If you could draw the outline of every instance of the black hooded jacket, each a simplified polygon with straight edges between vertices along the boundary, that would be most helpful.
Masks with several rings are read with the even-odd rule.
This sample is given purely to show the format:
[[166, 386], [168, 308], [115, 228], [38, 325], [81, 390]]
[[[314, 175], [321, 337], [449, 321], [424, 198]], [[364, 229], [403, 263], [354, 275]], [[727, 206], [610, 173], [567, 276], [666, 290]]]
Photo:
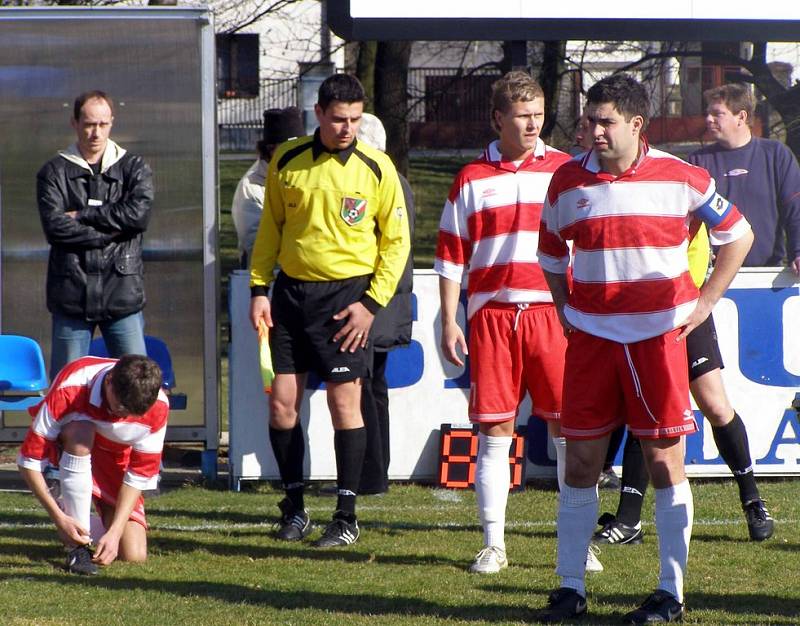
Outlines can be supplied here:
[[[95, 175], [74, 146], [61, 152], [43, 166], [37, 175], [37, 201], [43, 229], [50, 246], [47, 276], [47, 306], [52, 313], [81, 318], [87, 321], [103, 321], [116, 319], [141, 311], [145, 303], [142, 252], [142, 236], [148, 225], [154, 194], [151, 170], [140, 157], [130, 154], [109, 140], [99, 174]], [[75, 218], [67, 214], [72, 211], [77, 211]]]

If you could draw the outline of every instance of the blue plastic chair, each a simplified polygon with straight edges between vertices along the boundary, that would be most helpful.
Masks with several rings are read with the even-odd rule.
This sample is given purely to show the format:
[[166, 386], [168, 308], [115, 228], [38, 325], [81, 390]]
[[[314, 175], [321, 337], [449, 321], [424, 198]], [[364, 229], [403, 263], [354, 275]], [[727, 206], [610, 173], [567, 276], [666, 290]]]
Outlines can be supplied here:
[[10, 410], [17, 411], [24, 410], [37, 403], [41, 400], [48, 386], [48, 380], [41, 348], [35, 340], [27, 337], [15, 335], [0, 335], [0, 410]]
[[[170, 408], [174, 410], [186, 410], [187, 399], [185, 394], [172, 393], [172, 391], [176, 385], [176, 379], [169, 350], [165, 342], [156, 337], [146, 335], [144, 339], [147, 355], [157, 363], [162, 370], [163, 378], [163, 387], [167, 393], [170, 403]], [[89, 351], [90, 356], [105, 357], [110, 357], [102, 335], [91, 340]]]

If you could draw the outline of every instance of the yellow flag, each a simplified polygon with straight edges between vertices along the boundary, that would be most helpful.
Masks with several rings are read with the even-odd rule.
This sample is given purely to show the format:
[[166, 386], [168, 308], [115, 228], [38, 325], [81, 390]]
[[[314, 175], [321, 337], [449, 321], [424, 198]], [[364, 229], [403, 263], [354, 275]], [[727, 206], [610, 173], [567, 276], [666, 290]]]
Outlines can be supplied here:
[[273, 368], [271, 353], [269, 342], [269, 329], [262, 318], [259, 322], [258, 338], [259, 344], [259, 364], [265, 393], [271, 393], [273, 381], [275, 376]]

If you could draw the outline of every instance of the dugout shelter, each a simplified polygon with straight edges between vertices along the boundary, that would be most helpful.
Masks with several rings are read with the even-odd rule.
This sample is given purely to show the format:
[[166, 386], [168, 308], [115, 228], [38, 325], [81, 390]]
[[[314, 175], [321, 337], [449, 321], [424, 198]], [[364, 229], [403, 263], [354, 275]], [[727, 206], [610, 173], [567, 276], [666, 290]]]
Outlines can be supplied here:
[[[211, 12], [204, 8], [77, 8], [0, 8], [0, 276], [0, 328], [4, 334], [26, 335], [36, 340], [49, 356], [51, 319], [45, 304], [45, 281], [49, 248], [42, 231], [35, 198], [35, 175], [43, 163], [76, 140], [70, 124], [73, 99], [81, 92], [100, 88], [113, 98], [116, 108], [112, 138], [131, 152], [142, 155], [153, 170], [156, 195], [150, 224], [144, 238], [145, 284], [147, 303], [144, 311], [146, 335], [158, 338], [167, 346], [173, 366], [175, 391], [186, 395], [186, 407], [172, 410], [166, 440], [204, 443], [203, 461], [208, 474], [214, 471], [219, 437], [219, 350], [217, 334], [218, 292], [214, 72], [214, 36]], [[31, 420], [26, 413], [3, 413], [0, 442], [20, 442]]]

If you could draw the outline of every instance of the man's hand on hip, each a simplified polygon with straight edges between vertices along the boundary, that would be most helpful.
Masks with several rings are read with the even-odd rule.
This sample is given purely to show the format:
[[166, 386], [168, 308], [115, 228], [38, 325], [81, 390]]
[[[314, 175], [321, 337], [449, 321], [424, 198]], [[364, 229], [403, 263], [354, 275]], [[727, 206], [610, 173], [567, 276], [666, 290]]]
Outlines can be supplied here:
[[354, 352], [358, 347], [365, 348], [367, 344], [369, 331], [374, 320], [374, 316], [364, 305], [356, 301], [334, 315], [332, 319], [339, 320], [348, 319], [345, 324], [333, 338], [334, 342], [342, 341], [339, 350], [343, 352], [347, 351]]

